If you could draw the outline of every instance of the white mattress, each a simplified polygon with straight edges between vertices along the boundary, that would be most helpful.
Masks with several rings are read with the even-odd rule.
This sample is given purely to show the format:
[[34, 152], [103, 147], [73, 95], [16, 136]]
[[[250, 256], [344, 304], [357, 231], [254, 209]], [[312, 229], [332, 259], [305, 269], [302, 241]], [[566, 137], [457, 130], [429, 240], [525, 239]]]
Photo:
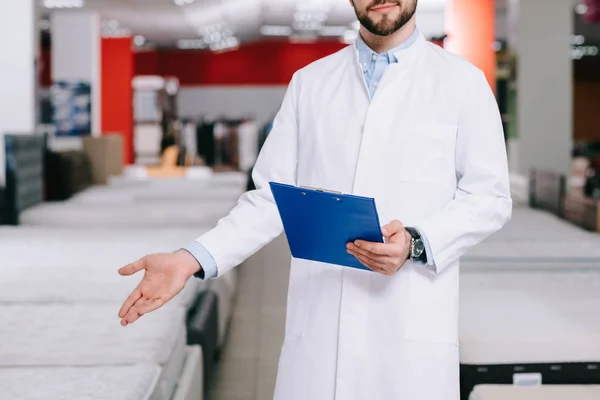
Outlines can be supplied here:
[[184, 310], [179, 308], [160, 309], [143, 317], [135, 323], [125, 328], [120, 326], [117, 314], [119, 308], [118, 304], [110, 305], [50, 305], [42, 306], [20, 305], [0, 305], [0, 367], [22, 367], [105, 366], [143, 364], [158, 364], [162, 369], [159, 384], [162, 399], [168, 399], [172, 396], [185, 361], [186, 337], [184, 315]]
[[184, 184], [178, 185], [163, 185], [166, 187], [157, 187], [157, 185], [139, 186], [139, 185], [115, 187], [107, 186], [98, 186], [90, 188], [76, 195], [67, 202], [69, 204], [129, 204], [133, 203], [137, 204], [185, 201], [204, 202], [213, 202], [217, 200], [234, 202], [245, 192], [245, 187], [232, 185], [228, 186], [220, 185], [215, 187], [207, 184], [197, 184], [185, 182]]
[[235, 269], [229, 271], [218, 279], [209, 281], [210, 290], [216, 294], [218, 301], [218, 333], [219, 335], [217, 344], [219, 348], [224, 344], [229, 326], [230, 317], [232, 315], [237, 287], [237, 272]]
[[246, 186], [248, 177], [246, 173], [242, 172], [219, 172], [213, 174], [210, 182], [213, 185], [234, 185], [238, 186], [241, 185]]
[[174, 251], [189, 243], [210, 229], [210, 226], [199, 226], [187, 229], [166, 229], [156, 228], [151, 230], [129, 229], [125, 230], [113, 229], [83, 229], [40, 227], [28, 227], [22, 226], [16, 227], [0, 228], [0, 254], [4, 255], [0, 262], [0, 266], [5, 265], [10, 261], [11, 265], [15, 267], [20, 265], [31, 266], [56, 266], [76, 264], [83, 267], [104, 267], [115, 271], [122, 266], [150, 253]]
[[59, 368], [53, 367], [30, 368], [0, 368], [0, 399], [7, 400], [77, 399], [94, 400], [153, 400], [162, 398], [155, 391], [158, 387], [157, 383], [161, 372], [160, 367], [153, 365], [137, 365], [135, 366], [88, 367], [75, 367]]
[[471, 394], [469, 400], [596, 400], [600, 399], [600, 386], [596, 385], [545, 385], [533, 387], [522, 387], [511, 385], [478, 385]]
[[557, 217], [547, 212], [523, 207], [513, 207], [513, 211], [511, 219], [502, 229], [491, 236], [487, 241], [513, 242], [517, 242], [525, 240], [531, 242], [558, 242], [564, 240], [573, 241], [578, 238], [583, 237], [589, 237], [590, 233]]
[[[42, 266], [11, 268], [0, 267], [0, 303], [31, 303], [38, 304], [61, 303], [116, 303], [123, 302], [138, 285], [144, 274], [140, 273], [126, 277], [119, 276], [112, 268], [91, 268], [72, 265], [67, 267], [63, 266]], [[192, 306], [199, 293], [208, 288], [208, 282], [197, 279], [191, 278], [181, 292], [165, 305], [165, 307], [181, 307], [188, 308]]]
[[582, 230], [559, 219], [549, 214], [535, 210], [515, 208], [513, 219], [501, 230], [469, 251], [461, 260], [461, 264], [469, 268], [477, 267], [488, 268], [496, 267], [516, 262], [520, 263], [545, 264], [549, 267], [572, 267], [583, 266], [600, 268], [600, 235]]
[[166, 201], [149, 204], [104, 205], [88, 205], [81, 203], [46, 203], [37, 205], [22, 212], [20, 216], [22, 225], [65, 227], [147, 228], [154, 227], [194, 227], [206, 225], [215, 225], [219, 219], [227, 215], [235, 205], [235, 201], [224, 201], [202, 202], [184, 201], [180, 202]]
[[593, 362], [600, 361], [600, 305], [600, 272], [529, 271], [515, 272], [503, 272], [482, 271], [460, 275], [460, 363], [475, 365], [577, 362]]
[[[185, 230], [129, 231], [99, 230], [47, 229], [32, 227], [9, 227], [0, 229], [0, 253], [3, 257], [0, 261], [0, 302], [34, 302], [38, 303], [51, 302], [119, 302], [124, 300], [138, 284], [142, 277], [142, 272], [126, 278], [121, 276], [116, 272], [121, 267], [149, 253], [174, 251], [204, 232], [209, 228]], [[188, 307], [195, 299], [197, 294], [206, 288], [209, 283], [190, 278], [183, 291], [167, 304]]]

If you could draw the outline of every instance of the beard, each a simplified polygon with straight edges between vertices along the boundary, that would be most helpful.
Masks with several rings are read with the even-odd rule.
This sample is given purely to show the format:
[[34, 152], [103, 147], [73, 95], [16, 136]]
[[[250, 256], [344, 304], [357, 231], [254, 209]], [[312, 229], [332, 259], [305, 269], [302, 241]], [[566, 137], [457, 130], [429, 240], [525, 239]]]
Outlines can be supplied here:
[[[364, 10], [359, 10], [355, 7], [354, 7], [357, 18], [363, 27], [373, 34], [379, 36], [388, 36], [398, 31], [408, 23], [416, 12], [418, 0], [414, 0], [412, 6], [402, 7], [402, 3], [407, 1], [405, 0], [375, 0]], [[374, 7], [383, 5], [385, 4], [395, 4], [401, 7], [400, 15], [395, 20], [389, 19], [387, 15], [384, 15], [380, 21], [376, 22], [368, 16], [368, 12]]]

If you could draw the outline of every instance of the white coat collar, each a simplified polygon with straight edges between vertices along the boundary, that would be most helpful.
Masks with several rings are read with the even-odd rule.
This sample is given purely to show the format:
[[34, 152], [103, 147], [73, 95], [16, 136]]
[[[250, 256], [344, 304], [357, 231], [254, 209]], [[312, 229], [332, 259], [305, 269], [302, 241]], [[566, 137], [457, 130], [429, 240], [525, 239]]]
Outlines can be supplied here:
[[[426, 44], [426, 40], [423, 34], [419, 30], [415, 41], [410, 47], [401, 49], [393, 52], [392, 53], [400, 66], [407, 66], [411, 65], [421, 52]], [[358, 45], [358, 38], [353, 46], [355, 62], [358, 66], [360, 63], [360, 59]]]

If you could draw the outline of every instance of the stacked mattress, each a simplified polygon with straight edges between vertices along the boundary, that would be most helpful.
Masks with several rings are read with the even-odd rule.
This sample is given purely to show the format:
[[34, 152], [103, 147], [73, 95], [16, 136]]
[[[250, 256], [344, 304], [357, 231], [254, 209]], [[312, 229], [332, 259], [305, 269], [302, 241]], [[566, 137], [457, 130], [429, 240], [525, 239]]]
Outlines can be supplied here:
[[[141, 273], [124, 278], [117, 273], [119, 268], [147, 254], [174, 251], [208, 230], [208, 226], [191, 229], [162, 229], [154, 231], [139, 229], [115, 230], [98, 228], [83, 231], [66, 228], [41, 228], [24, 226], [16, 228], [10, 227], [0, 228], [0, 254], [4, 255], [0, 268], [0, 303], [24, 302], [35, 303], [122, 302], [135, 289], [141, 278]], [[184, 288], [166, 307], [180, 306], [194, 312], [193, 308], [198, 306], [199, 294], [207, 290], [214, 292], [217, 297], [212, 313], [217, 313], [216, 339], [215, 350], [223, 346], [236, 292], [236, 271], [231, 271], [218, 280], [208, 281], [190, 279]]]
[[519, 268], [525, 267], [562, 268], [600, 268], [600, 235], [585, 231], [550, 214], [540, 211], [523, 208], [514, 208], [512, 219], [506, 224], [504, 228], [470, 251], [461, 261], [461, 270], [466, 272], [472, 269], [488, 268], [493, 269], [515, 269], [517, 262]]
[[193, 227], [207, 225], [215, 225], [219, 219], [225, 216], [235, 205], [236, 200], [229, 199], [200, 202], [196, 201], [173, 201], [155, 202], [143, 204], [132, 203], [124, 204], [89, 204], [76, 202], [72, 203], [46, 203], [35, 206], [21, 213], [21, 224], [31, 226], [76, 227], [82, 228], [91, 227], [122, 228], [182, 227]]
[[459, 324], [460, 334], [461, 386], [462, 398], [467, 398], [474, 386], [483, 383], [511, 384], [522, 379], [536, 379], [538, 384], [600, 384], [600, 291], [600, 272], [575, 272], [532, 270], [525, 269], [521, 271], [491, 271], [469, 272], [461, 276], [460, 320]]
[[579, 385], [572, 385], [566, 386], [556, 385], [552, 385], [529, 387], [524, 387], [504, 385], [479, 385], [472, 393], [469, 400], [595, 400], [600, 399], [600, 386], [594, 385], [585, 386]]
[[460, 322], [461, 398], [467, 399], [475, 386], [481, 384], [600, 384], [600, 274], [600, 237], [577, 228], [549, 214], [529, 209], [515, 209], [512, 220], [504, 229], [473, 249], [461, 262], [460, 287]]
[[[192, 240], [195, 234], [200, 234], [210, 228], [200, 228], [196, 230], [163, 230], [155, 232], [140, 230], [115, 231], [98, 229], [82, 231], [70, 229], [58, 229], [26, 227], [0, 227], [0, 252], [3, 256], [0, 265], [0, 302], [24, 302], [37, 303], [60, 302], [90, 302], [123, 301], [135, 288], [141, 278], [140, 274], [124, 278], [117, 273], [119, 268], [149, 253], [174, 251], [182, 244]], [[208, 283], [192, 278], [170, 304], [189, 308], [201, 291], [206, 290]]]
[[123, 328], [117, 314], [127, 296], [138, 286], [144, 272], [126, 278], [118, 275], [119, 268], [148, 254], [174, 251], [205, 232], [234, 207], [245, 186], [245, 182], [211, 185], [210, 170], [191, 168], [183, 180], [117, 179], [109, 185], [92, 187], [64, 202], [40, 204], [39, 189], [33, 197], [26, 189], [44, 187], [41, 174], [29, 172], [35, 158], [41, 163], [43, 141], [30, 139], [31, 147], [13, 146], [8, 149], [16, 159], [28, 158], [28, 163], [11, 165], [11, 174], [17, 178], [10, 196], [17, 206], [12, 212], [10, 222], [20, 226], [0, 228], [0, 395], [0, 399], [28, 399], [197, 400], [203, 398], [205, 384], [209, 379], [215, 354], [222, 340], [218, 337], [230, 314], [235, 290], [235, 274], [230, 274], [221, 281], [204, 281], [191, 278], [180, 293], [165, 306], [140, 318], [135, 324]]
[[149, 203], [182, 202], [189, 201], [206, 202], [204, 201], [212, 202], [227, 199], [237, 200], [243, 193], [238, 187], [221, 186], [215, 187], [208, 187], [205, 185], [197, 185], [188, 183], [188, 186], [183, 186], [175, 189], [167, 187], [156, 191], [152, 186], [144, 187], [117, 187], [96, 186], [89, 189], [78, 194], [68, 201], [69, 203], [100, 204], [127, 204], [131, 203], [142, 204]]
[[155, 365], [141, 364], [141, 365], [101, 367], [34, 367], [0, 368], [0, 398], [5, 399], [34, 400], [48, 398], [50, 393], [54, 399], [77, 399], [100, 400], [125, 399], [146, 400], [158, 400], [160, 395], [157, 389], [161, 368]]
[[[172, 399], [175, 395], [179, 378], [184, 372], [188, 356], [194, 357], [186, 351], [186, 336], [183, 309], [162, 309], [146, 316], [137, 323], [126, 328], [121, 327], [113, 306], [88, 304], [66, 305], [47, 305], [43, 307], [32, 305], [15, 304], [0, 306], [0, 319], [4, 322], [0, 328], [0, 369], [26, 368], [30, 374], [42, 374], [59, 375], [72, 375], [84, 381], [64, 382], [65, 390], [73, 390], [72, 384], [81, 385], [81, 390], [90, 390], [80, 369], [74, 372], [72, 368], [89, 368], [88, 373], [104, 374], [111, 379], [112, 389], [124, 383], [105, 370], [96, 368], [119, 366], [130, 366], [124, 371], [134, 379], [130, 388], [121, 393], [115, 393], [116, 398], [133, 398], [123, 396], [128, 390], [134, 390], [135, 398], [158, 400]], [[103, 381], [95, 381], [95, 386], [104, 385]], [[187, 364], [198, 366], [197, 361]], [[39, 368], [48, 369], [43, 372]], [[28, 396], [33, 394], [27, 390]]]

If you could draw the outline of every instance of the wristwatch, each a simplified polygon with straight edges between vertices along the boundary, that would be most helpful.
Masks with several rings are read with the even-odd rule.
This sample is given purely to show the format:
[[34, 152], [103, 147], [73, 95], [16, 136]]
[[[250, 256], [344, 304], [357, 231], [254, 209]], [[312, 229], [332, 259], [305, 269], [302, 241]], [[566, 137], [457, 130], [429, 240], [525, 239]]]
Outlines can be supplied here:
[[409, 260], [421, 262], [426, 262], [426, 258], [425, 245], [421, 235], [416, 228], [407, 227], [406, 230], [411, 236], [411, 243], [409, 255]]

